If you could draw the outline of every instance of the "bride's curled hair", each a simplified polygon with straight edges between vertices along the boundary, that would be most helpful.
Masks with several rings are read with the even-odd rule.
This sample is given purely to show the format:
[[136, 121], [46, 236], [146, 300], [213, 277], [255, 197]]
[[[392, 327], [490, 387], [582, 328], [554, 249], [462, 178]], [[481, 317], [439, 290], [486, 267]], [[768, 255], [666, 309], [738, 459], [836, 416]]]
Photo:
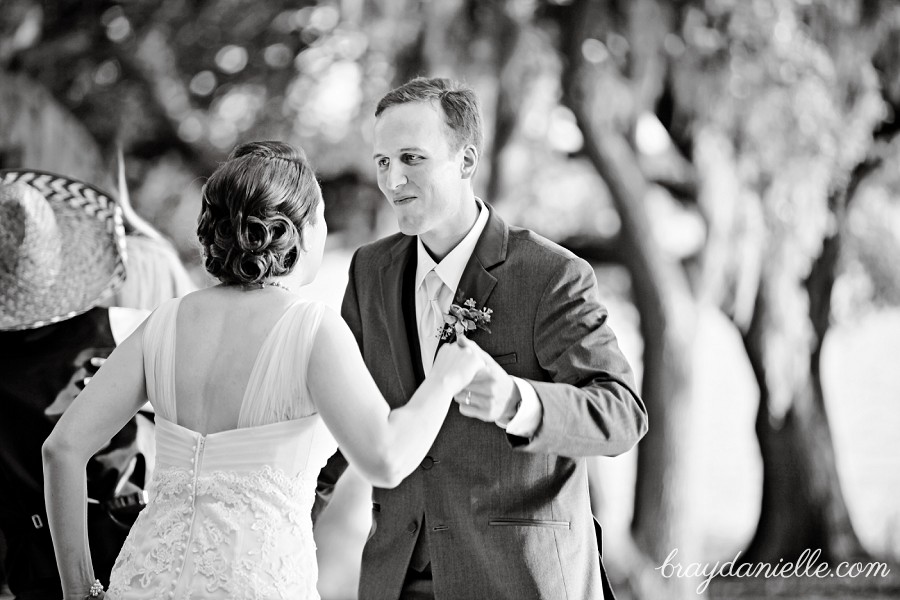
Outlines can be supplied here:
[[202, 192], [202, 204], [197, 231], [203, 249], [205, 270], [225, 284], [260, 284], [270, 278], [287, 274], [295, 267], [302, 251], [302, 228], [307, 223], [315, 223], [317, 206], [321, 199], [321, 193], [313, 172], [302, 149], [277, 141], [250, 142], [238, 146], [207, 180]]

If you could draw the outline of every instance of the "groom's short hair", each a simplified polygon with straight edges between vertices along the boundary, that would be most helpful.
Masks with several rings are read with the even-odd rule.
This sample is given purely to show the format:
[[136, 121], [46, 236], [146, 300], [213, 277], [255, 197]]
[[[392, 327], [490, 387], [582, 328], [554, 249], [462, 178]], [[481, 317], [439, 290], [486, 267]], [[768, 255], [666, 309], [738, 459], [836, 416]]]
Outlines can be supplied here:
[[482, 120], [478, 98], [472, 89], [465, 85], [449, 79], [417, 77], [387, 93], [378, 103], [375, 112], [376, 119], [389, 107], [412, 102], [436, 102], [441, 108], [445, 116], [445, 123], [450, 131], [452, 150], [456, 151], [467, 144], [473, 145], [481, 153], [483, 140]]

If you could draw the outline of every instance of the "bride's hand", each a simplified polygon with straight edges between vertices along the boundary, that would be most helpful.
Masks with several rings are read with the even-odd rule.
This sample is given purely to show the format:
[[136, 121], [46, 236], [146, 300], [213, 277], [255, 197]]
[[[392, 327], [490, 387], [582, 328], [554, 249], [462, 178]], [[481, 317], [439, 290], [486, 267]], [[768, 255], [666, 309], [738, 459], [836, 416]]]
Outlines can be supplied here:
[[439, 350], [433, 365], [431, 374], [436, 377], [442, 377], [447, 381], [454, 394], [465, 387], [485, 365], [482, 353], [478, 345], [461, 335], [456, 342], [443, 344]]

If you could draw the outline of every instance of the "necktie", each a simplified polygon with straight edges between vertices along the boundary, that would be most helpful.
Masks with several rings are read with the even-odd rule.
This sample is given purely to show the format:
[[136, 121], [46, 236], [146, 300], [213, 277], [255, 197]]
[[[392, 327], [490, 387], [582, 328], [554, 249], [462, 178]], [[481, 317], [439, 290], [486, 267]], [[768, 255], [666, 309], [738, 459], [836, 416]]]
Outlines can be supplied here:
[[419, 323], [419, 336], [422, 355], [423, 368], [426, 375], [430, 372], [432, 366], [439, 341], [438, 331], [443, 322], [443, 317], [439, 302], [439, 297], [444, 285], [442, 281], [435, 271], [431, 269], [426, 276], [424, 282], [426, 301]]

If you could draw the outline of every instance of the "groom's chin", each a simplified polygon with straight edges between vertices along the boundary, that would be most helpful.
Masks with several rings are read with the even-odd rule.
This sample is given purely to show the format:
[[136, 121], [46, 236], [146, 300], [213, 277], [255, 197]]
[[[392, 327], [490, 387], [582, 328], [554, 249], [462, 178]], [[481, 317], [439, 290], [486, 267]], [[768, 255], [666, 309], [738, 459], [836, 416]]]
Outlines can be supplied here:
[[421, 234], [421, 224], [419, 220], [400, 214], [400, 212], [395, 209], [395, 214], [400, 232], [409, 236], [415, 236]]

